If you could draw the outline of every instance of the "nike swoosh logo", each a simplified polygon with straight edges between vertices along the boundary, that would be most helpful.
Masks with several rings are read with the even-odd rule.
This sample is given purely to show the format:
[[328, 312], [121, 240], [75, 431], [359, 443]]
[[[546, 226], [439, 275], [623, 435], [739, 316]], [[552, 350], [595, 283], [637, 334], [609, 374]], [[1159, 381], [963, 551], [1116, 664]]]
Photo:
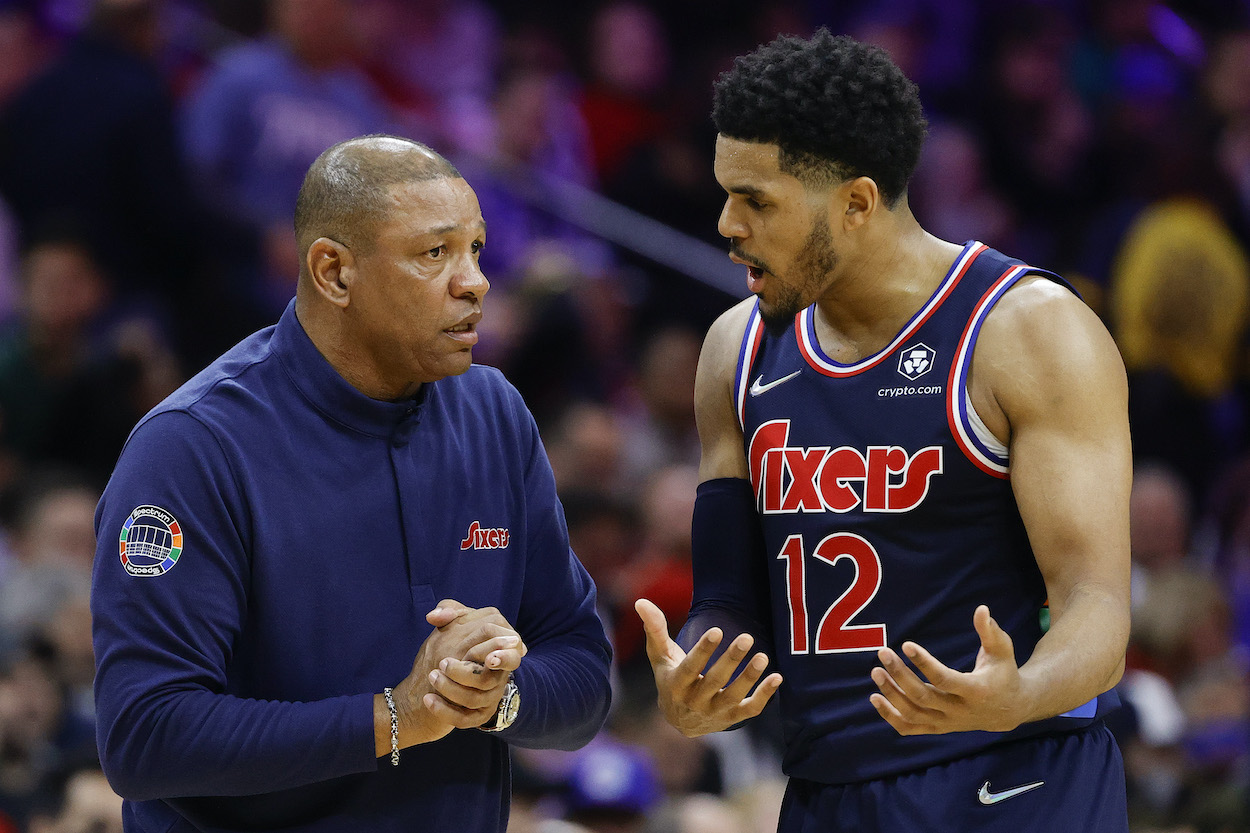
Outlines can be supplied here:
[[978, 796], [980, 803], [989, 806], [1017, 796], [1043, 786], [1044, 780], [995, 793], [990, 792], [990, 784], [988, 780], [981, 786]]
[[752, 396], [758, 396], [787, 381], [800, 374], [802, 370], [799, 370], [763, 385], [762, 383], [762, 374], [758, 377], [751, 386], [749, 391]]

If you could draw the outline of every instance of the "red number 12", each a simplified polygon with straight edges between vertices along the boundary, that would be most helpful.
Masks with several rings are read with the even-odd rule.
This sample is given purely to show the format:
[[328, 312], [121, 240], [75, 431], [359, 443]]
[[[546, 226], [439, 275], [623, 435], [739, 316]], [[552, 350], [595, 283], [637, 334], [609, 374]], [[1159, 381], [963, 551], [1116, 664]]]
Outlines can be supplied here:
[[[825, 612], [816, 628], [815, 649], [816, 654], [876, 650], [886, 646], [886, 628], [884, 624], [849, 624], [851, 619], [863, 610], [878, 592], [881, 581], [881, 560], [874, 547], [859, 535], [844, 532], [829, 535], [820, 542], [812, 553], [813, 558], [831, 565], [844, 558], [851, 559], [855, 567], [855, 576], [850, 586]], [[802, 535], [790, 535], [777, 558], [786, 561], [786, 582], [790, 613], [791, 654], [809, 653], [808, 615], [806, 592], [806, 564]]]

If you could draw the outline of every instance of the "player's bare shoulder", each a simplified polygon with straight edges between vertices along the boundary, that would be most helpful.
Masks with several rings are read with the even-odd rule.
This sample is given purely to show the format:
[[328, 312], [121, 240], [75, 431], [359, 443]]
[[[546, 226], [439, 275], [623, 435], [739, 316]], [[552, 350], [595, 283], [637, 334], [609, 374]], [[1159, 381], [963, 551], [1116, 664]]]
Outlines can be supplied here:
[[755, 304], [755, 298], [748, 298], [738, 303], [720, 315], [712, 324], [705, 337], [700, 357], [698, 372], [700, 377], [707, 377], [707, 381], [714, 379], [727, 384], [726, 391], [731, 388], [740, 348], [744, 334]]
[[1098, 316], [1070, 289], [1043, 276], [1027, 277], [1004, 294], [983, 323], [973, 360], [973, 398], [980, 407], [984, 402], [990, 417], [985, 421], [995, 434], [1005, 438], [994, 422], [1027, 414], [1032, 408], [1058, 404], [1055, 400], [1087, 397], [1118, 400], [1127, 395], [1123, 362], [1111, 336]]
[[755, 304], [755, 298], [748, 298], [721, 314], [708, 330], [701, 352], [696, 376], [695, 395], [696, 420], [702, 448], [701, 479], [726, 476], [746, 477], [746, 466], [741, 443], [741, 432], [734, 409], [733, 388], [741, 344]]

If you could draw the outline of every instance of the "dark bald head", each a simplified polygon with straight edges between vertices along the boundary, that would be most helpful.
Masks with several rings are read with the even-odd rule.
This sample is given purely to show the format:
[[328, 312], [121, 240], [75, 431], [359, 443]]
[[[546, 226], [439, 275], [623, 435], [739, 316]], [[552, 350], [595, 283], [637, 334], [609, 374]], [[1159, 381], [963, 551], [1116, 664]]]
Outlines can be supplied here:
[[[329, 148], [316, 159], [307, 172], [296, 201], [294, 226], [299, 250], [303, 256], [316, 239], [326, 237], [362, 253], [369, 251], [379, 222], [385, 216], [389, 203], [389, 190], [394, 185], [445, 178], [463, 178], [457, 169], [443, 157], [425, 145], [405, 138], [386, 135], [370, 135], [344, 141]], [[307, 262], [301, 264], [301, 277], [307, 270]]]

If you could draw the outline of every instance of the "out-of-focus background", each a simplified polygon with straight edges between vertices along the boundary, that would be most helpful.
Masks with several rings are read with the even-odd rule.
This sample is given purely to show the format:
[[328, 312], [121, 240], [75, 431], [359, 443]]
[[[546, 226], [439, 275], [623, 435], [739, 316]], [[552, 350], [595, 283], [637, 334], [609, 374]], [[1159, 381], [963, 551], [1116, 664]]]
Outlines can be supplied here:
[[556, 472], [575, 549], [595, 577], [616, 648], [617, 701], [608, 729], [580, 754], [518, 752], [512, 830], [677, 833], [772, 831], [782, 787], [774, 713], [745, 729], [700, 740], [683, 739], [658, 716], [632, 600], [646, 594], [680, 623], [689, 601], [689, 527], [698, 460], [691, 395], [700, 339], [715, 315], [745, 294], [745, 274], [728, 262], [715, 225], [722, 197], [712, 175], [711, 81], [738, 55], [782, 32], [808, 35], [818, 24], [882, 45], [920, 86], [932, 129], [909, 199], [923, 226], [950, 241], [977, 239], [1069, 278], [1112, 329], [1129, 367], [1137, 471], [1133, 490], [1134, 632], [1115, 730], [1125, 751], [1134, 831], [1250, 831], [1250, 453], [1250, 366], [1246, 330], [1250, 289], [1250, 6], [1243, 0], [847, 0], [694, 0], [593, 2], [446, 0], [0, 0], [0, 584], [0, 833], [120, 831], [119, 805], [94, 763], [88, 587], [94, 504], [131, 425], [167, 393], [240, 337], [275, 320], [293, 291], [298, 259], [290, 219], [303, 170], [330, 143], [367, 132], [394, 132], [426, 142], [456, 162], [479, 195], [491, 232], [481, 260], [492, 283], [477, 360], [503, 368], [536, 413]]

